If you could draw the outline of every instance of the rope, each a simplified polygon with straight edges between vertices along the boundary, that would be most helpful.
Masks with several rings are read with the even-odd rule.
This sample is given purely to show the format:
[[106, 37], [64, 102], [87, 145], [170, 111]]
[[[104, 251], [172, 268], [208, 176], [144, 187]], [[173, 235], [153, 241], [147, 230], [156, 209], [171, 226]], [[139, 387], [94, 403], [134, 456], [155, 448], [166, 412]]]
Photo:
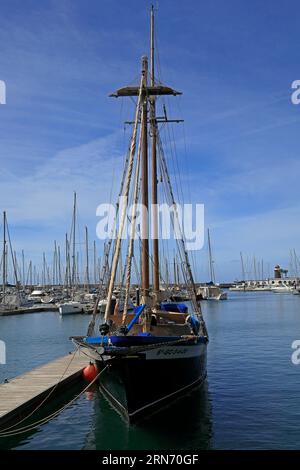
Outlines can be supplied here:
[[124, 195], [125, 205], [122, 209], [120, 224], [117, 237], [115, 251], [112, 263], [111, 275], [109, 284], [108, 288], [107, 301], [104, 319], [107, 323], [111, 302], [112, 294], [114, 286], [115, 279], [117, 267], [121, 246], [122, 236], [126, 217], [126, 213], [128, 201], [128, 197], [133, 167], [135, 151], [136, 149], [136, 140], [138, 125], [140, 114], [140, 107], [142, 99], [143, 88], [144, 82], [144, 76], [142, 73], [139, 92], [138, 103], [136, 108], [135, 121], [131, 144], [130, 149], [130, 153], [127, 176], [126, 181], [125, 191]]
[[[159, 153], [160, 161], [161, 165], [161, 169], [166, 183], [169, 193], [170, 202], [174, 208], [174, 212], [176, 219], [178, 227], [177, 228], [180, 232], [181, 238], [180, 240], [176, 240], [178, 247], [182, 249], [182, 253], [185, 264], [186, 275], [189, 281], [188, 285], [190, 289], [192, 296], [192, 301], [195, 311], [200, 318], [201, 322], [201, 326], [204, 334], [207, 336], [207, 331], [205, 323], [202, 314], [201, 308], [196, 299], [196, 290], [193, 278], [193, 276], [185, 243], [185, 239], [184, 234], [180, 225], [177, 206], [174, 196], [167, 167], [163, 151], [159, 134], [158, 133]], [[172, 218], [173, 228], [175, 232], [175, 222]], [[179, 245], [179, 241], [181, 242]]]
[[51, 395], [56, 389], [66, 373], [74, 359], [75, 355], [78, 351], [79, 350], [79, 346], [77, 346], [77, 348], [72, 355], [71, 359], [64, 371], [59, 380], [56, 384], [50, 391], [48, 394], [34, 410], [20, 421], [17, 423], [9, 427], [0, 430], [0, 435], [5, 431], [6, 431], [15, 427], [23, 422], [33, 415], [42, 405], [42, 404], [46, 402]]
[[40, 426], [40, 425], [45, 424], [55, 417], [57, 416], [66, 409], [78, 399], [81, 395], [87, 391], [90, 386], [98, 380], [102, 373], [106, 370], [108, 366], [105, 366], [90, 383], [77, 395], [69, 402], [65, 405], [55, 412], [42, 419], [31, 424], [32, 425], [25, 426], [15, 431], [13, 431], [6, 433], [0, 432], [0, 438], [11, 437], [24, 433], [26, 433], [35, 429]]
[[127, 266], [126, 280], [125, 295], [123, 316], [122, 320], [122, 324], [124, 325], [127, 317], [128, 305], [130, 287], [131, 275], [132, 262], [134, 245], [134, 239], [136, 223], [136, 210], [138, 201], [139, 191], [139, 180], [140, 162], [142, 139], [143, 115], [141, 117], [140, 135], [138, 147], [136, 166], [135, 172], [134, 187], [133, 201], [131, 217], [131, 230], [129, 243], [128, 247]]
[[129, 161], [130, 151], [130, 147], [126, 154], [124, 168], [117, 202], [116, 207], [116, 215], [113, 224], [110, 237], [108, 243], [104, 245], [104, 258], [100, 276], [99, 289], [95, 304], [94, 306], [93, 315], [88, 327], [87, 336], [92, 336], [93, 335], [98, 311], [98, 307], [101, 297], [103, 297], [103, 287], [110, 270], [109, 261], [112, 244], [114, 240], [114, 234], [116, 230], [117, 225], [117, 219], [119, 211], [119, 201], [122, 194], [123, 194], [126, 177]]

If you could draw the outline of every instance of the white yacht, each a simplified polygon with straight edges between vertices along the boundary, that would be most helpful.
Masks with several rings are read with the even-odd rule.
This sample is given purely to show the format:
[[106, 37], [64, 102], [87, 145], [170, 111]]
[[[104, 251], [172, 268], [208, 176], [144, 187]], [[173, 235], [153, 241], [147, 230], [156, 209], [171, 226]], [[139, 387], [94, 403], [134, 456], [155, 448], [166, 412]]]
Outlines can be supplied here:
[[[98, 308], [100, 313], [105, 313], [105, 311], [107, 303], [107, 299], [102, 299], [99, 301]], [[128, 304], [127, 309], [128, 311], [132, 311], [135, 307], [131, 299], [128, 299]], [[119, 312], [123, 312], [124, 308], [124, 301], [118, 301], [118, 305], [117, 308]], [[117, 300], [115, 296], [112, 296], [113, 303], [115, 304]]]
[[45, 299], [43, 298], [47, 297], [47, 293], [44, 290], [38, 289], [34, 289], [28, 297], [29, 302], [30, 301], [32, 301], [35, 303], [41, 303], [42, 299]]
[[66, 315], [80, 313], [84, 313], [84, 304], [80, 302], [76, 301], [69, 301], [64, 303], [58, 304], [58, 306], [60, 315]]
[[271, 287], [271, 291], [277, 293], [290, 293], [294, 291], [293, 287], [288, 285], [284, 283], [280, 284], [282, 285], [278, 285]]
[[197, 296], [199, 299], [206, 300], [226, 300], [227, 298], [227, 293], [222, 291], [219, 286], [215, 285], [208, 285], [204, 286], [199, 286], [197, 290]]

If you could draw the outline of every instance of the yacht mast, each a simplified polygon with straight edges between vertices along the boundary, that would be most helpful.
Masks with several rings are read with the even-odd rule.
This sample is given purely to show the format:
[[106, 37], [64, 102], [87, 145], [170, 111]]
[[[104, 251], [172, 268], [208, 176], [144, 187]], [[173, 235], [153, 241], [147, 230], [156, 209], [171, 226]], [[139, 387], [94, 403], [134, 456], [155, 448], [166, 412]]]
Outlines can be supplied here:
[[3, 215], [3, 258], [2, 262], [3, 272], [3, 291], [2, 302], [4, 305], [5, 301], [5, 297], [6, 279], [6, 213], [4, 210]]
[[241, 263], [242, 271], [242, 281], [244, 282], [246, 277], [245, 274], [244, 262], [242, 252], [240, 252]]
[[148, 102], [147, 91], [148, 59], [145, 55], [142, 59], [142, 73], [143, 77], [142, 108], [142, 169], [141, 173], [142, 177], [141, 185], [142, 201], [142, 213], [141, 230], [142, 238], [141, 242], [142, 248], [141, 271], [142, 285], [142, 295], [146, 298], [149, 294], [149, 224], [148, 209], [149, 205], [148, 196], [148, 144], [147, 106]]
[[22, 280], [23, 288], [25, 288], [26, 281], [25, 278], [25, 263], [24, 250], [22, 250]]
[[58, 284], [60, 285], [62, 284], [61, 275], [61, 260], [60, 249], [60, 245], [58, 245]]
[[69, 254], [69, 250], [68, 239], [68, 235], [66, 232], [65, 237], [65, 261], [66, 265], [65, 276], [65, 284], [67, 289], [68, 289], [71, 283], [70, 282], [70, 273]]
[[[152, 137], [152, 208], [153, 251], [153, 288], [154, 292], [159, 292], [159, 265], [158, 242], [158, 231], [157, 208], [157, 157], [156, 153], [157, 147], [157, 135], [156, 112], [156, 108], [155, 97], [153, 96], [150, 101], [150, 118]], [[154, 8], [152, 4], [151, 9], [151, 33], [150, 40], [151, 44], [150, 65], [150, 72], [151, 86], [155, 87], [155, 73], [154, 69], [155, 65], [154, 58]]]
[[138, 101], [136, 107], [134, 127], [131, 139], [130, 149], [128, 163], [128, 167], [126, 177], [126, 182], [123, 195], [124, 196], [125, 204], [123, 204], [116, 242], [115, 249], [113, 256], [111, 271], [108, 287], [106, 308], [104, 318], [105, 323], [107, 324], [110, 312], [113, 291], [118, 265], [118, 260], [120, 255], [122, 236], [124, 229], [125, 222], [127, 214], [128, 199], [133, 168], [134, 158], [136, 147], [136, 142], [138, 126], [138, 123], [140, 119], [141, 104], [143, 103], [143, 99], [144, 69], [142, 71], [140, 86], [137, 90], [138, 92]]
[[[150, 72], [151, 84], [147, 85], [148, 67], [148, 58], [144, 56], [142, 59], [142, 73], [141, 90], [139, 86], [126, 86], [119, 89], [110, 95], [114, 97], [136, 96], [140, 96], [141, 113], [142, 115], [138, 121], [141, 122], [142, 155], [141, 162], [141, 193], [142, 205], [141, 242], [141, 270], [143, 303], [147, 303], [147, 298], [149, 295], [149, 220], [148, 209], [149, 205], [148, 196], [149, 189], [148, 180], [148, 114], [147, 109], [149, 100], [150, 104], [150, 113], [149, 120], [154, 138], [152, 142], [152, 203], [157, 202], [157, 188], [156, 145], [158, 137], [157, 126], [158, 122], [175, 122], [167, 118], [159, 119], [155, 118], [155, 108], [152, 104], [156, 96], [165, 95], [171, 95], [175, 96], [181, 93], [171, 88], [161, 84], [156, 85], [154, 79], [154, 10], [152, 6], [151, 13], [151, 57]], [[153, 246], [154, 268], [153, 283], [156, 290], [159, 290], [158, 242], [157, 244], [157, 236]], [[152, 217], [154, 221], [152, 225], [157, 234], [157, 225], [155, 227], [155, 220], [157, 224], [157, 215], [154, 210]], [[127, 124], [134, 124], [136, 129], [136, 121], [128, 121]], [[180, 120], [174, 121], [179, 122]]]
[[211, 245], [210, 234], [209, 227], [207, 230], [208, 236], [208, 241], [209, 257], [210, 275], [211, 281], [214, 285], [215, 283], [215, 276], [213, 263], [212, 254]]
[[89, 252], [88, 235], [88, 229], [86, 225], [85, 227], [85, 234], [86, 252], [86, 288], [88, 292], [90, 287], [89, 270]]
[[94, 239], [93, 246], [93, 262], [94, 278], [94, 283], [96, 287], [97, 282], [97, 278], [96, 261], [96, 242]]
[[45, 290], [46, 286], [46, 284], [47, 280], [46, 282], [47, 277], [46, 272], [46, 265], [45, 252], [43, 252], [43, 279], [42, 284], [43, 282], [43, 287]]
[[74, 192], [74, 196], [73, 215], [73, 236], [72, 259], [72, 288], [74, 289], [76, 282], [76, 253], [75, 249], [76, 231], [76, 192]]

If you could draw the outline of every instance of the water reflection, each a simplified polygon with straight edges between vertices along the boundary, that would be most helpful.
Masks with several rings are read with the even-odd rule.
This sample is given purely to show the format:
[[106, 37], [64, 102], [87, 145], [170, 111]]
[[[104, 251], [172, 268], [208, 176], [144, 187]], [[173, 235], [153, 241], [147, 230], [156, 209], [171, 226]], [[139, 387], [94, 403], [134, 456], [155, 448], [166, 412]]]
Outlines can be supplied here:
[[100, 392], [95, 393], [93, 425], [90, 432], [86, 438], [84, 449], [140, 449], [144, 450], [157, 449], [207, 449], [211, 448], [212, 430], [212, 405], [206, 380], [203, 386], [198, 388], [159, 411], [136, 424], [130, 426], [103, 396]]
[[[47, 424], [34, 425], [38, 423], [59, 410], [66, 405], [83, 390], [87, 383], [82, 381], [65, 390], [64, 393], [52, 399], [52, 398], [47, 401], [35, 412], [30, 412], [29, 417], [27, 418], [23, 417], [21, 422], [4, 425], [0, 430], [0, 432], [8, 433], [9, 437], [0, 437], [0, 450], [22, 448], [49, 448], [46, 443], [47, 439], [43, 438], [50, 426], [56, 426], [63, 418], [63, 414], [56, 417]], [[67, 413], [72, 413], [76, 412], [76, 402], [67, 409]], [[27, 429], [30, 429], [26, 432], [19, 432]], [[42, 435], [43, 442], [39, 443]], [[35, 446], [35, 441], [38, 444]]]

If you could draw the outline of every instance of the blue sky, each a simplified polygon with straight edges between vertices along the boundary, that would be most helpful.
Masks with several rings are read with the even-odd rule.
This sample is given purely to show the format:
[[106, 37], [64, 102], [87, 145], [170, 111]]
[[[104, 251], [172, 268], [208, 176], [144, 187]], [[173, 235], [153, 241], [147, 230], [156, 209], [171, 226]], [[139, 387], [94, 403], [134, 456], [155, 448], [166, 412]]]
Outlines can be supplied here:
[[[230, 280], [240, 276], [239, 252], [264, 260], [265, 266], [279, 263], [288, 267], [290, 248], [300, 251], [299, 196], [299, 180], [300, 172], [299, 143], [300, 107], [291, 104], [291, 83], [300, 77], [298, 54], [300, 5], [295, 1], [222, 0], [200, 1], [159, 0], [156, 18], [157, 40], [162, 81], [183, 92], [182, 97], [169, 99], [171, 116], [183, 118], [185, 123], [174, 128], [178, 141], [177, 147], [181, 178], [187, 202], [205, 203], [206, 226], [211, 228], [217, 279]], [[108, 201], [112, 179], [117, 190], [124, 153], [128, 145], [129, 131], [123, 131], [123, 121], [132, 117], [132, 102], [107, 98], [110, 92], [137, 79], [140, 67], [140, 57], [148, 52], [149, 10], [151, 2], [138, 0], [14, 1], [2, 0], [0, 4], [0, 79], [5, 80], [7, 88], [7, 104], [0, 106], [0, 210], [7, 210], [14, 245], [18, 253], [23, 247], [27, 257], [38, 261], [43, 250], [50, 254], [54, 238], [61, 243], [70, 225], [73, 191], [78, 192], [80, 224], [89, 226], [91, 239], [95, 238], [96, 208], [99, 203]], [[207, 278], [207, 252], [206, 248], [194, 255], [198, 280]]]

